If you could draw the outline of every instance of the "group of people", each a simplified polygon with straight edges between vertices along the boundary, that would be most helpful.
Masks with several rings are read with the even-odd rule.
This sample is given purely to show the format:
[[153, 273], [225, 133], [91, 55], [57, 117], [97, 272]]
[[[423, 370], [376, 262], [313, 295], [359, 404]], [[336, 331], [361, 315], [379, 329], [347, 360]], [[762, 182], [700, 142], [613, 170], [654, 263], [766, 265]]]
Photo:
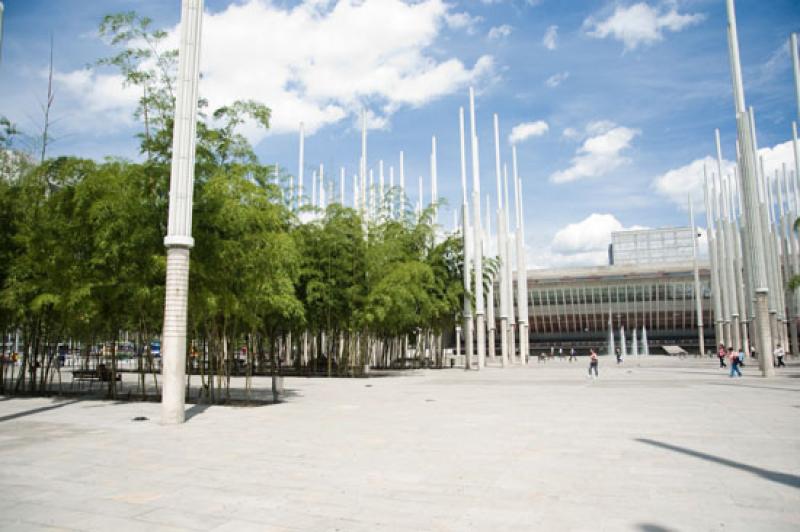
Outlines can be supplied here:
[[[740, 368], [745, 366], [745, 353], [743, 349], [738, 352], [731, 346], [726, 349], [723, 343], [720, 343], [717, 353], [719, 360], [720, 368], [727, 368], [725, 361], [727, 358], [730, 363], [730, 377], [738, 376], [741, 377], [742, 375]], [[776, 367], [785, 367], [786, 365], [784, 361], [785, 351], [779, 342], [773, 352]]]
[[[541, 352], [538, 356], [538, 360], [541, 364], [541, 362], [547, 362], [548, 359], [554, 358], [556, 354], [555, 347], [551, 347], [549, 355], [545, 352]], [[577, 356], [576, 351], [574, 347], [569, 349], [568, 357], [568, 361], [572, 362], [577, 360]], [[564, 348], [559, 346], [557, 355], [560, 361], [564, 359]]]

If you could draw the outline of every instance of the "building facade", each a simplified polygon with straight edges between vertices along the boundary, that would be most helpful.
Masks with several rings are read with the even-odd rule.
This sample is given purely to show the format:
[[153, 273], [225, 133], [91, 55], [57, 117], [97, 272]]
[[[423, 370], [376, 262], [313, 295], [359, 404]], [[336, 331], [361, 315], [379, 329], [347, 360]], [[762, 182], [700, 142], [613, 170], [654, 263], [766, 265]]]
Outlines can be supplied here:
[[562, 346], [592, 347], [606, 349], [610, 326], [618, 337], [622, 326], [630, 333], [635, 328], [640, 332], [645, 327], [651, 345], [678, 345], [690, 351], [698, 349], [696, 297], [700, 297], [703, 310], [704, 335], [708, 346], [714, 346], [714, 337], [709, 264], [704, 263], [699, 266], [701, 293], [695, 291], [692, 262], [669, 262], [662, 264], [651, 264], [632, 266], [605, 266], [573, 269], [535, 270], [528, 271], [528, 285], [531, 346], [533, 350]]

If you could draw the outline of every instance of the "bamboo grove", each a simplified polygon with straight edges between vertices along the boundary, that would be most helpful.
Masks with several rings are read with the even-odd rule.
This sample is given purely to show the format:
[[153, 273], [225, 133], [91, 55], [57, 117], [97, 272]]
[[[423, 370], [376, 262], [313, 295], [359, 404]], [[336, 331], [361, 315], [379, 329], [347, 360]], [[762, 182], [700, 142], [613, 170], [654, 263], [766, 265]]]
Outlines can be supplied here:
[[[274, 166], [261, 164], [238, 127], [247, 119], [269, 128], [270, 110], [259, 102], [241, 101], [213, 111], [200, 99], [192, 233], [196, 240], [190, 275], [189, 314], [191, 341], [187, 365], [188, 379], [200, 379], [199, 395], [214, 402], [229, 399], [231, 375], [244, 373], [249, 391], [252, 375], [291, 371], [299, 374], [360, 375], [366, 366], [389, 367], [427, 352], [427, 363], [442, 364], [442, 334], [453, 330], [460, 317], [464, 293], [461, 237], [441, 234], [433, 222], [437, 204], [413, 212], [397, 188], [386, 190], [376, 217], [364, 220], [357, 211], [334, 202], [323, 209], [308, 206], [296, 210], [289, 194], [291, 176]], [[71, 346], [85, 362], [102, 347], [112, 378], [108, 379], [108, 396], [117, 398], [118, 345], [124, 336], [134, 345], [140, 394], [159, 385], [151, 347], [158, 338], [163, 319], [166, 223], [176, 52], [162, 51], [165, 32], [150, 29], [151, 21], [132, 12], [107, 16], [100, 25], [100, 35], [115, 48], [115, 55], [97, 61], [97, 68], [116, 68], [141, 95], [135, 115], [140, 122], [141, 163], [108, 156], [101, 161], [67, 157], [33, 159], [18, 149], [22, 136], [7, 119], [2, 121], [0, 202], [0, 331], [21, 339], [18, 364], [12, 366], [9, 344], [4, 342], [0, 393], [40, 393], [53, 389], [63, 378], [57, 359], [59, 346]], [[490, 282], [497, 261], [488, 260], [484, 282]]]

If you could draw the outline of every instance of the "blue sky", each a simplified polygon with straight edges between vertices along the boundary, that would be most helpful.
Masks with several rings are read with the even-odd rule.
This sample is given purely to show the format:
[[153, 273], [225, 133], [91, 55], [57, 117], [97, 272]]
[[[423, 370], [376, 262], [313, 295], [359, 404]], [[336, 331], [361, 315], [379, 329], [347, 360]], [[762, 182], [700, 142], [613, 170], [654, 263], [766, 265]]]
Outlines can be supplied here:
[[[415, 200], [417, 175], [428, 179], [431, 135], [439, 139], [439, 193], [456, 205], [460, 197], [457, 107], [467, 105], [468, 86], [476, 87], [483, 194], [495, 192], [492, 113], [499, 114], [503, 160], [510, 164], [509, 136], [514, 127], [527, 122], [537, 134], [517, 142], [520, 173], [524, 181], [527, 247], [533, 266], [601, 263], [610, 229], [685, 225], [685, 192], [699, 190], [701, 159], [714, 153], [713, 130], [720, 127], [725, 155], [731, 160], [735, 134], [723, 0], [621, 1], [530, 1], [478, 0], [458, 3], [435, 0], [407, 3], [396, 0], [273, 2], [266, 0], [206, 0], [201, 93], [218, 106], [237, 98], [257, 98], [274, 109], [272, 132], [249, 132], [263, 161], [297, 172], [297, 124], [302, 120], [313, 133], [306, 137], [306, 172], [321, 162], [329, 173], [345, 165], [349, 179], [357, 168], [360, 147], [355, 115], [363, 104], [370, 109], [369, 162], [375, 169], [380, 158], [397, 170], [399, 150], [405, 151], [409, 195]], [[95, 35], [103, 14], [133, 9], [154, 19], [156, 25], [173, 31], [180, 16], [179, 0], [5, 0], [5, 31], [0, 69], [0, 111], [32, 133], [39, 127], [40, 103], [45, 98], [49, 32], [54, 32], [56, 80], [54, 154], [138, 157], [135, 133], [142, 128], [131, 116], [132, 95], [124, 92], [111, 71], [87, 72], [86, 65], [111, 52]], [[760, 147], [777, 147], [767, 155], [768, 165], [790, 162], [791, 121], [797, 118], [788, 41], [789, 33], [800, 30], [800, 4], [796, 0], [738, 1], [737, 12], [747, 104], [755, 107]], [[440, 216], [445, 227], [453, 222], [449, 207]]]

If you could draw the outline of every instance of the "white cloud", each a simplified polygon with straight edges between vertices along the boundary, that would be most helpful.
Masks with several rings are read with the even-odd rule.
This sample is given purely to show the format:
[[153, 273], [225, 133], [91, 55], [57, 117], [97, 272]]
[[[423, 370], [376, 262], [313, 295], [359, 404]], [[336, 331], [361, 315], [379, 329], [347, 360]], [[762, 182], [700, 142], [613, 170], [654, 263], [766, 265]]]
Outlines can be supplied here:
[[512, 32], [513, 28], [507, 24], [503, 24], [503, 25], [492, 27], [488, 33], [488, 38], [492, 40], [496, 40], [504, 38], [509, 36]]
[[622, 151], [630, 147], [632, 141], [640, 132], [639, 130], [623, 127], [610, 122], [593, 122], [587, 126], [586, 131], [589, 136], [577, 151], [571, 162], [571, 166], [564, 170], [556, 172], [550, 176], [550, 180], [555, 183], [564, 183], [574, 181], [582, 178], [602, 176], [629, 162], [629, 159], [622, 155]]
[[559, 86], [562, 82], [569, 78], [570, 73], [566, 71], [564, 72], [558, 73], [548, 78], [545, 82], [546, 85], [551, 88], [555, 88]]
[[531, 268], [604, 265], [608, 263], [608, 246], [611, 242], [611, 233], [615, 231], [642, 229], [646, 227], [640, 226], [624, 227], [622, 223], [610, 214], [593, 213], [579, 222], [570, 224], [558, 230], [549, 245], [542, 247], [535, 251], [530, 261]]
[[[121, 126], [130, 126], [133, 122], [132, 113], [141, 95], [135, 87], [123, 87], [124, 78], [120, 75], [99, 75], [87, 68], [66, 73], [54, 72], [53, 78], [56, 89], [58, 106], [62, 107], [58, 93], [62, 94], [67, 98], [65, 107], [72, 109], [62, 118], [69, 122], [70, 129], [76, 132], [84, 132], [91, 131], [104, 133]], [[84, 119], [85, 114], [103, 119], [89, 120]]]
[[[683, 209], [687, 209], [687, 194], [691, 192], [694, 206], [697, 211], [704, 211], [703, 198], [704, 174], [703, 170], [705, 165], [709, 179], [718, 173], [717, 157], [709, 155], [703, 158], [695, 160], [681, 167], [667, 171], [653, 180], [653, 187], [657, 193], [667, 198]], [[782, 172], [784, 163], [790, 171], [794, 166], [793, 144], [790, 140], [775, 146], [759, 149], [759, 156], [764, 159], [764, 170], [768, 176], [773, 177], [776, 170]], [[735, 162], [723, 158], [722, 165], [722, 175], [727, 176], [735, 176]]]
[[548, 124], [540, 119], [539, 121], [522, 123], [513, 127], [509, 137], [509, 144], [516, 144], [524, 141], [529, 138], [543, 135], [548, 132], [549, 128]]
[[666, 30], [677, 32], [689, 26], [700, 23], [706, 16], [702, 14], [679, 14], [674, 6], [665, 11], [663, 7], [653, 7], [643, 1], [629, 6], [617, 5], [613, 13], [607, 19], [599, 21], [590, 16], [585, 20], [583, 26], [589, 36], [597, 38], [611, 37], [624, 43], [626, 50], [633, 50], [642, 45], [650, 45], [663, 39], [663, 35]]
[[576, 129], [569, 127], [568, 127], [563, 130], [562, 135], [565, 138], [573, 140], [579, 140], [581, 137], [581, 133], [576, 130]]
[[465, 29], [469, 34], [473, 34], [478, 23], [483, 20], [481, 16], [473, 16], [466, 12], [461, 12], [457, 13], [449, 13], [445, 15], [445, 21], [450, 28], [457, 29]]
[[[256, 99], [272, 109], [271, 130], [279, 133], [296, 131], [302, 120], [308, 134], [358, 113], [366, 102], [375, 115], [370, 123], [385, 127], [393, 113], [405, 106], [419, 107], [491, 75], [495, 63], [490, 55], [481, 56], [471, 67], [455, 57], [442, 57], [431, 52], [445, 28], [468, 30], [478, 19], [465, 13], [454, 13], [451, 5], [442, 0], [425, 0], [409, 3], [399, 0], [307, 0], [292, 7], [267, 0], [243, 0], [217, 12], [205, 14], [203, 24], [200, 92], [214, 108], [239, 99]], [[93, 83], [116, 85], [116, 94], [124, 92], [116, 76], [100, 74], [93, 77]], [[168, 30], [167, 46], [177, 48], [178, 30], [177, 26]], [[267, 133], [246, 126], [244, 132], [256, 143]], [[91, 119], [92, 123], [105, 123], [105, 113]], [[130, 100], [127, 113], [131, 112], [136, 101]]]
[[558, 29], [558, 25], [552, 25], [547, 28], [542, 42], [544, 47], [551, 51], [556, 50], [557, 46]]

